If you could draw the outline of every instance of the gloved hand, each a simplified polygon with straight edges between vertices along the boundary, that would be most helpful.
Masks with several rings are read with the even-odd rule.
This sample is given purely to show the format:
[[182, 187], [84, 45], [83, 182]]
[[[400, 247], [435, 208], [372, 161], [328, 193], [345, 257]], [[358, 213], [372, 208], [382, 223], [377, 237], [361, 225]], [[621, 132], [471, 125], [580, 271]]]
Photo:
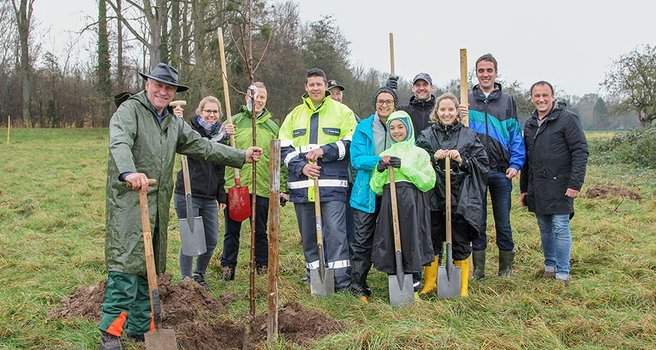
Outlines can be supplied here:
[[401, 166], [401, 159], [397, 157], [393, 156], [391, 156], [389, 161], [389, 165], [390, 165], [395, 168], [400, 168]]
[[394, 90], [396, 90], [398, 87], [398, 81], [399, 77], [395, 75], [390, 75], [387, 80], [386, 85], [388, 87]]
[[388, 167], [389, 163], [384, 160], [386, 159], [382, 158], [378, 161], [377, 168], [376, 168], [378, 172], [383, 172]]

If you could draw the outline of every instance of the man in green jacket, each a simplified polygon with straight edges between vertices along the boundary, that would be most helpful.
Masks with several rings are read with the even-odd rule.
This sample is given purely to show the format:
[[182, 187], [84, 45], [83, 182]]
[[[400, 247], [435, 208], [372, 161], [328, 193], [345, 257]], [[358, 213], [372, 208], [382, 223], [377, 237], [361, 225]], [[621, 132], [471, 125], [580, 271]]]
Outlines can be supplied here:
[[[165, 272], [166, 265], [167, 231], [173, 184], [172, 175], [176, 152], [215, 163], [236, 167], [258, 160], [262, 149], [255, 147], [242, 151], [204, 139], [179, 118], [174, 116], [169, 106], [176, 92], [187, 91], [187, 87], [178, 83], [178, 71], [161, 62], [150, 74], [139, 73], [146, 80], [144, 91], [132, 96], [120, 105], [110, 121], [109, 153], [106, 194], [106, 221], [105, 258], [109, 275], [106, 286], [99, 328], [101, 332], [101, 349], [121, 349], [120, 338], [125, 327], [130, 338], [143, 339], [143, 334], [152, 329], [148, 288], [146, 274], [138, 191], [147, 191], [155, 261], [157, 273]], [[157, 179], [157, 185], [148, 187], [148, 178]]]
[[[249, 94], [246, 98], [246, 103], [232, 119], [235, 129], [235, 147], [239, 149], [247, 149], [253, 142], [252, 135], [253, 115], [256, 119], [256, 144], [263, 149], [261, 160], [256, 165], [257, 178], [255, 191], [256, 195], [255, 249], [255, 261], [257, 274], [266, 274], [268, 263], [268, 249], [267, 226], [269, 203], [269, 172], [270, 142], [278, 137], [279, 127], [271, 118], [271, 113], [266, 109], [267, 95], [267, 90], [263, 82], [256, 82], [248, 89]], [[241, 222], [233, 220], [229, 217], [229, 208], [225, 209], [226, 230], [224, 241], [224, 247], [221, 257], [221, 264], [223, 268], [223, 275], [222, 280], [229, 281], [234, 279], [239, 249]], [[245, 165], [240, 173], [241, 185], [248, 186], [251, 194], [253, 194], [252, 165]], [[226, 169], [226, 188], [235, 187], [234, 170]], [[281, 172], [280, 192], [286, 192], [286, 169], [284, 166]], [[287, 195], [283, 193], [282, 196], [287, 200]]]

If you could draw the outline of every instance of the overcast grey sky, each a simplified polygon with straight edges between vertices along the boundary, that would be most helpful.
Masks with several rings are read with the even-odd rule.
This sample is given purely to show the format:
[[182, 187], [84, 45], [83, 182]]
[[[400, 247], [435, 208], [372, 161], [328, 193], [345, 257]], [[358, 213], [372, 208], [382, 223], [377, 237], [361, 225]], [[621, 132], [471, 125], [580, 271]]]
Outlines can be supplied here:
[[[345, 0], [315, 1], [298, 1], [301, 18], [306, 21], [318, 20], [322, 15], [332, 15], [351, 45], [352, 64], [389, 71], [388, 33], [393, 31], [395, 38], [396, 73], [408, 79], [421, 70], [430, 73], [437, 86], [459, 77], [459, 48], [468, 48], [470, 70], [479, 55], [490, 52], [498, 59], [500, 78], [509, 81], [519, 81], [526, 89], [536, 80], [547, 80], [555, 84], [557, 89], [579, 96], [589, 92], [600, 92], [599, 85], [613, 60], [643, 44], [656, 44], [654, 21], [656, 2], [635, 0], [613, 1], [564, 0], [542, 1], [511, 0], [491, 1], [474, 0], [462, 1], [395, 1], [387, 0], [371, 1]], [[84, 16], [96, 17], [97, 9], [96, 0], [36, 0], [35, 15], [42, 26], [52, 28], [43, 36], [50, 46], [64, 45], [67, 30], [79, 30], [85, 23]]]

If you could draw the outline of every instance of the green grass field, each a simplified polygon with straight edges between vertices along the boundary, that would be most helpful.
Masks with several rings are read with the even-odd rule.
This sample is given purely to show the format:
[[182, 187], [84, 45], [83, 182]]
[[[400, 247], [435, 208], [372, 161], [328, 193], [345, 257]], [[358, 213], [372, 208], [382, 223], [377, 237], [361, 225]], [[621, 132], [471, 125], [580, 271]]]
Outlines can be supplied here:
[[[387, 277], [375, 272], [369, 277], [375, 294], [369, 304], [362, 304], [349, 295], [339, 295], [326, 299], [311, 297], [307, 286], [300, 281], [305, 269], [292, 206], [285, 207], [282, 214], [280, 303], [296, 299], [306, 307], [318, 309], [347, 324], [347, 331], [324, 338], [313, 346], [318, 349], [429, 349], [440, 348], [463, 349], [653, 349], [656, 342], [656, 197], [656, 170], [643, 170], [602, 157], [593, 155], [583, 191], [597, 184], [621, 186], [638, 192], [644, 198], [641, 202], [613, 197], [604, 200], [580, 198], [576, 202], [576, 215], [573, 220], [572, 280], [568, 288], [562, 289], [555, 281], [541, 281], [542, 257], [536, 219], [518, 204], [514, 194], [512, 217], [517, 252], [514, 277], [496, 278], [497, 250], [493, 241], [489, 248], [487, 280], [470, 284], [470, 297], [463, 299], [420, 301], [407, 308], [393, 308], [387, 304]], [[107, 129], [13, 129], [11, 145], [5, 142], [6, 129], [0, 129], [0, 285], [0, 349], [94, 349], [98, 343], [97, 325], [87, 319], [61, 319], [46, 321], [47, 312], [59, 306], [61, 299], [74, 293], [77, 286], [95, 284], [106, 278], [103, 255], [104, 229], [104, 206], [107, 148]], [[219, 281], [218, 258], [212, 261], [208, 281], [214, 294], [236, 293], [240, 299], [230, 305], [226, 317], [244, 321], [248, 314], [248, 232], [244, 229], [237, 277], [234, 282], [226, 284]], [[172, 211], [168, 271], [178, 278], [177, 253], [179, 246], [177, 221]], [[258, 278], [258, 313], [266, 310], [265, 279]], [[606, 136], [596, 135], [589, 140], [597, 143]], [[494, 238], [493, 227], [488, 227], [489, 235]], [[294, 347], [280, 342], [276, 347]]]

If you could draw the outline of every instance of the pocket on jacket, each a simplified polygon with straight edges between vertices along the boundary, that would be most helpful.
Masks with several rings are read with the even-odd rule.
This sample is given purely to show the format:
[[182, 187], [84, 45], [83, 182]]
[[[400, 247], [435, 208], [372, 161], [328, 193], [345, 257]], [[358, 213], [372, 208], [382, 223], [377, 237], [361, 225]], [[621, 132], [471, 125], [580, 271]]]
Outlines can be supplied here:
[[325, 134], [333, 136], [339, 136], [341, 132], [341, 129], [337, 128], [330, 128], [324, 127], [322, 129]]
[[294, 130], [293, 131], [293, 137], [299, 137], [305, 135], [307, 131], [307, 129], [296, 129]]

